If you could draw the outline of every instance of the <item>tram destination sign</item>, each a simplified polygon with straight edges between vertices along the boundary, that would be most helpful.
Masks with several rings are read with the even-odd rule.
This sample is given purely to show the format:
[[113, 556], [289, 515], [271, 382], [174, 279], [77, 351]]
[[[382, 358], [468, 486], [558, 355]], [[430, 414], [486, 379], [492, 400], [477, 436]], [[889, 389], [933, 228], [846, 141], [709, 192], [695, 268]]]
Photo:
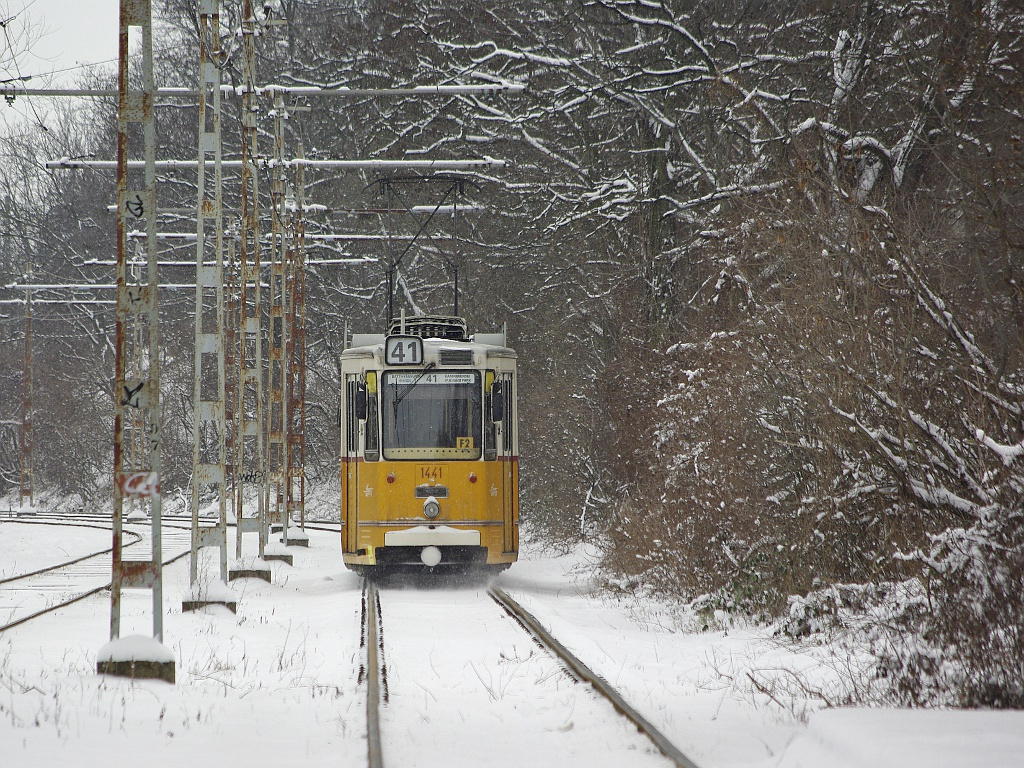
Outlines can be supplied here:
[[470, 385], [476, 383], [478, 375], [474, 372], [441, 372], [437, 373], [420, 374], [410, 373], [400, 373], [388, 374], [387, 384], [399, 386], [416, 384], [421, 385]]

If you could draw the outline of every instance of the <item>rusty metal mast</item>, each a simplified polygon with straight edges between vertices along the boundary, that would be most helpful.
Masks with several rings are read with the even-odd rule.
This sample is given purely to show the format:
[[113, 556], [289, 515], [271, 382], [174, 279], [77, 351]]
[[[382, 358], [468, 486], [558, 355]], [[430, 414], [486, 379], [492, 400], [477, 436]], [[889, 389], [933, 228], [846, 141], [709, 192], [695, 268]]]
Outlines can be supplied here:
[[[34, 505], [33, 484], [33, 456], [32, 441], [33, 389], [32, 385], [33, 371], [33, 334], [31, 289], [26, 289], [24, 327], [24, 349], [21, 438], [20, 496], [19, 507], [24, 508], [27, 497], [29, 509]], [[28, 278], [31, 283], [32, 275], [30, 266]]]
[[[161, 509], [160, 484], [161, 475], [160, 370], [157, 291], [157, 231], [155, 89], [153, 73], [152, 18], [150, 0], [121, 0], [119, 33], [117, 177], [117, 278], [115, 364], [113, 559], [111, 594], [111, 639], [120, 638], [121, 594], [123, 588], [149, 588], [153, 592], [153, 636], [163, 641]], [[122, 519], [125, 498], [136, 498], [149, 502], [152, 521], [152, 559], [147, 561], [123, 561], [122, 556]], [[140, 286], [129, 286], [127, 276], [129, 218], [145, 219], [147, 259], [146, 281]], [[127, 466], [125, 460], [125, 409], [140, 410], [147, 435], [143, 465]], [[129, 34], [132, 27], [141, 30], [141, 82], [139, 88], [130, 87]], [[138, 150], [140, 131], [144, 159], [142, 189], [130, 188], [129, 152]], [[137, 378], [126, 378], [126, 363], [133, 352], [143, 362]], [[140, 326], [145, 340], [142, 349], [133, 349], [130, 333]]]
[[[257, 25], [251, 0], [244, 0], [242, 25], [243, 59], [242, 111], [241, 206], [238, 349], [237, 402], [235, 414], [235, 462], [236, 558], [242, 560], [242, 533], [255, 531], [259, 533], [259, 558], [264, 558], [267, 537], [266, 510], [263, 486], [266, 476], [266, 457], [264, 451], [263, 365], [261, 320], [263, 312], [260, 273], [257, 167], [258, 156], [257, 111], [257, 94], [255, 68], [255, 40]], [[247, 481], [252, 482], [257, 490], [257, 516], [244, 518], [244, 489]]]
[[[224, 394], [225, 410], [225, 489], [230, 488], [229, 500], [231, 516], [237, 520], [240, 516], [236, 507], [236, 489], [239, 483], [235, 469], [236, 458], [236, 434], [240, 426], [236, 417], [238, 398], [238, 389], [239, 371], [237, 363], [237, 342], [239, 323], [239, 295], [240, 277], [236, 256], [235, 231], [228, 231], [226, 240], [227, 252], [225, 258], [225, 268], [222, 274], [223, 278], [225, 305], [225, 315], [223, 329], [224, 338], [223, 345], [225, 360], [225, 390]], [[240, 527], [236, 530], [240, 533]]]
[[286, 298], [284, 225], [286, 213], [285, 207], [286, 171], [284, 164], [284, 122], [287, 117], [283, 94], [275, 93], [274, 106], [275, 146], [274, 162], [271, 168], [272, 223], [270, 249], [268, 355], [268, 404], [267, 425], [268, 447], [268, 472], [266, 488], [267, 508], [273, 522], [282, 526], [283, 538], [287, 540], [287, 515], [284, 510], [285, 456], [285, 370], [284, 366], [287, 331], [285, 320]]
[[[208, 595], [197, 595], [199, 548], [215, 546], [219, 548], [221, 582], [227, 582], [225, 375], [224, 330], [225, 320], [223, 248], [220, 33], [219, 0], [201, 0], [199, 11], [199, 100], [196, 256], [195, 332], [193, 399], [193, 471], [191, 500], [192, 538], [190, 575], [193, 593], [189, 606], [211, 602]], [[217, 524], [212, 527], [198, 525], [202, 489], [213, 486], [219, 502]]]
[[[124, 413], [122, 450], [125, 464], [130, 467], [142, 467], [146, 465], [147, 438], [145, 429], [146, 419], [146, 412], [139, 408], [127, 408]], [[125, 376], [128, 381], [143, 379], [146, 369], [145, 341], [147, 329], [142, 322], [134, 322], [129, 330], [130, 336], [125, 363]], [[146, 268], [143, 240], [138, 239], [134, 240], [134, 252], [132, 261], [126, 274], [126, 281], [130, 282], [133, 291], [141, 291], [144, 282], [142, 276]], [[144, 515], [145, 499], [129, 497], [126, 501], [125, 517], [130, 520], [137, 515]]]
[[[305, 520], [305, 474], [304, 470], [305, 446], [305, 232], [304, 209], [305, 202], [303, 165], [296, 165], [295, 180], [295, 203], [292, 221], [292, 238], [288, 256], [288, 295], [291, 299], [290, 330], [288, 337], [286, 411], [286, 517], [298, 512], [300, 528], [304, 530]], [[297, 149], [297, 156], [301, 159], [304, 153], [301, 140]]]

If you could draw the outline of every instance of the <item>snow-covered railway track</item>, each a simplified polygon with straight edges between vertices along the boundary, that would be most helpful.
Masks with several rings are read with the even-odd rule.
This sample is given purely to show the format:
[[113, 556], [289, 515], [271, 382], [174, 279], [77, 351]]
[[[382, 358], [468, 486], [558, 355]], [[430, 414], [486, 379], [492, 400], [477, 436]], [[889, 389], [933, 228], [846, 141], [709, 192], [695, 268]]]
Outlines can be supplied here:
[[[55, 564], [24, 573], [19, 573], [8, 577], [0, 578], [0, 588], [7, 584], [18, 582], [23, 582], [29, 578], [67, 568], [73, 565], [82, 564], [85, 571], [92, 567], [92, 560], [102, 559], [104, 555], [109, 555], [112, 551], [112, 547], [108, 547]], [[30, 521], [17, 520], [16, 523], [23, 525], [53, 525], [72, 526], [80, 528], [89, 528], [110, 531], [110, 525], [100, 525], [77, 522], [69, 522], [65, 517], [58, 522], [34, 520]], [[142, 539], [139, 534], [129, 533], [134, 538], [125, 544], [126, 548], [137, 543]], [[107, 561], [107, 568], [109, 571], [109, 561]]]
[[[71, 604], [111, 587], [111, 548], [102, 550], [27, 573], [19, 574], [0, 580], [0, 633]], [[162, 556], [164, 566], [190, 553], [191, 527], [164, 524], [162, 528]], [[124, 543], [125, 559], [129, 560], [133, 551], [151, 552], [150, 527], [146, 525], [133, 530], [126, 527], [125, 535], [135, 539]], [[38, 521], [33, 524], [61, 526], [75, 525], [64, 517], [61, 521]], [[109, 519], [105, 530], [110, 530]]]
[[608, 682], [591, 670], [561, 643], [531, 614], [499, 588], [492, 586], [487, 593], [538, 642], [568, 668], [578, 682], [589, 684], [623, 716], [633, 723], [640, 732], [644, 733], [663, 755], [680, 768], [697, 768], [696, 764], [683, 753], [619, 694]]
[[617, 766], [672, 765], [682, 768], [697, 767], [635, 710], [610, 685], [587, 668], [517, 603], [498, 588], [380, 588], [367, 581], [364, 586], [362, 621], [363, 664], [359, 676], [367, 684], [367, 737], [370, 768], [404, 764], [465, 764], [482, 761], [491, 765], [578, 764]]
[[365, 654], [365, 662], [360, 671], [360, 683], [365, 682], [367, 687], [367, 724], [368, 768], [383, 768], [380, 726], [380, 709], [382, 702], [382, 684], [386, 686], [386, 668], [383, 664], [382, 636], [380, 632], [380, 607], [376, 586], [372, 581], [366, 580], [364, 584], [362, 606], [361, 646]]

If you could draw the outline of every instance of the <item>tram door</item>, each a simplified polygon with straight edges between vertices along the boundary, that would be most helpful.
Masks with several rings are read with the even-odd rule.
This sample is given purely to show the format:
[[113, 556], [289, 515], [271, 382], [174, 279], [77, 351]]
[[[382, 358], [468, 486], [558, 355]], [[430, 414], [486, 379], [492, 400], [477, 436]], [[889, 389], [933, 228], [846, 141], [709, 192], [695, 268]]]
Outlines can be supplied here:
[[357, 403], [361, 377], [357, 374], [347, 374], [345, 382], [342, 431], [342, 462], [341, 475], [343, 499], [342, 518], [342, 548], [344, 553], [354, 553], [357, 548], [357, 533], [359, 470], [358, 454], [359, 450], [359, 422], [357, 410]]
[[503, 543], [503, 552], [508, 553], [515, 552], [517, 546], [514, 523], [518, 497], [518, 484], [516, 455], [514, 442], [515, 406], [515, 397], [513, 375], [509, 373], [500, 374], [501, 390], [505, 401], [502, 420], [500, 424], [500, 434], [497, 447], [502, 477]]

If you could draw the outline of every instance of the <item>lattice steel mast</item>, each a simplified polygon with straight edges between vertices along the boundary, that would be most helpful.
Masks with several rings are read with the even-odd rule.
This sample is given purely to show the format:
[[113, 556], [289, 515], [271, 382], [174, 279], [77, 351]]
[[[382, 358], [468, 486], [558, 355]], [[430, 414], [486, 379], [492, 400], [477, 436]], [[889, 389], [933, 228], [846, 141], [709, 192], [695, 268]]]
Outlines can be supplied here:
[[[20, 494], [19, 507], [25, 509], [27, 499], [29, 508], [34, 507], [33, 480], [33, 453], [32, 430], [33, 404], [33, 327], [31, 290], [26, 288], [24, 326], [24, 353], [22, 389], [21, 453], [20, 480]], [[28, 281], [32, 280], [31, 265], [28, 274]]]
[[[192, 540], [190, 575], [193, 591], [188, 607], [218, 601], [197, 593], [199, 548], [215, 546], [219, 548], [220, 581], [228, 580], [226, 518], [225, 321], [223, 248], [221, 106], [221, 61], [219, 0], [201, 0], [199, 12], [199, 101], [196, 248], [195, 335], [193, 405], [193, 471], [191, 500]], [[203, 489], [215, 487], [218, 504], [217, 524], [213, 527], [199, 527], [199, 509]]]
[[[295, 203], [292, 221], [292, 238], [287, 261], [288, 295], [291, 299], [290, 330], [288, 334], [286, 412], [286, 518], [297, 512], [300, 525], [304, 532], [305, 518], [305, 474], [304, 470], [305, 448], [305, 335], [306, 331], [305, 298], [305, 230], [304, 209], [305, 201], [303, 165], [296, 165], [295, 180]], [[301, 159], [304, 154], [301, 140], [297, 148], [297, 157]]]
[[[111, 639], [120, 637], [121, 591], [125, 588], [151, 588], [153, 600], [153, 634], [163, 642], [161, 510], [160, 484], [161, 476], [160, 370], [157, 291], [157, 244], [156, 147], [151, 6], [149, 0], [121, 0], [119, 37], [117, 175], [117, 285], [115, 363], [113, 566], [111, 593]], [[152, 559], [148, 561], [122, 561], [122, 517], [125, 498], [136, 498], [149, 502], [152, 521]], [[131, 217], [145, 219], [147, 261], [146, 282], [137, 288], [127, 284], [128, 222]], [[147, 435], [144, 465], [127, 466], [125, 460], [125, 409], [140, 410]], [[141, 87], [133, 90], [129, 81], [129, 34], [131, 27], [141, 30]], [[140, 127], [144, 160], [143, 189], [130, 189], [129, 153], [137, 150]], [[126, 362], [134, 352], [143, 363], [138, 378], [126, 378]], [[146, 339], [141, 349], [133, 349], [129, 332], [140, 326]]]
[[[256, 530], [259, 535], [259, 558], [264, 558], [267, 537], [266, 508], [263, 488], [266, 476], [266, 457], [264, 451], [263, 360], [261, 323], [263, 313], [260, 270], [257, 168], [258, 154], [257, 113], [258, 109], [255, 68], [255, 40], [257, 25], [251, 0], [244, 0], [242, 26], [243, 50], [242, 120], [241, 206], [238, 349], [237, 360], [238, 367], [235, 442], [235, 463], [236, 557], [242, 561], [242, 533]], [[257, 516], [244, 518], [244, 488], [247, 481], [251, 481], [257, 490]]]
[[283, 538], [287, 539], [287, 519], [284, 488], [285, 478], [285, 350], [288, 330], [285, 323], [286, 297], [285, 262], [285, 200], [286, 182], [284, 162], [284, 123], [287, 116], [283, 95], [276, 92], [274, 102], [275, 152], [271, 172], [272, 223], [270, 247], [268, 357], [268, 412], [267, 416], [268, 446], [267, 506], [273, 522], [282, 526]]

